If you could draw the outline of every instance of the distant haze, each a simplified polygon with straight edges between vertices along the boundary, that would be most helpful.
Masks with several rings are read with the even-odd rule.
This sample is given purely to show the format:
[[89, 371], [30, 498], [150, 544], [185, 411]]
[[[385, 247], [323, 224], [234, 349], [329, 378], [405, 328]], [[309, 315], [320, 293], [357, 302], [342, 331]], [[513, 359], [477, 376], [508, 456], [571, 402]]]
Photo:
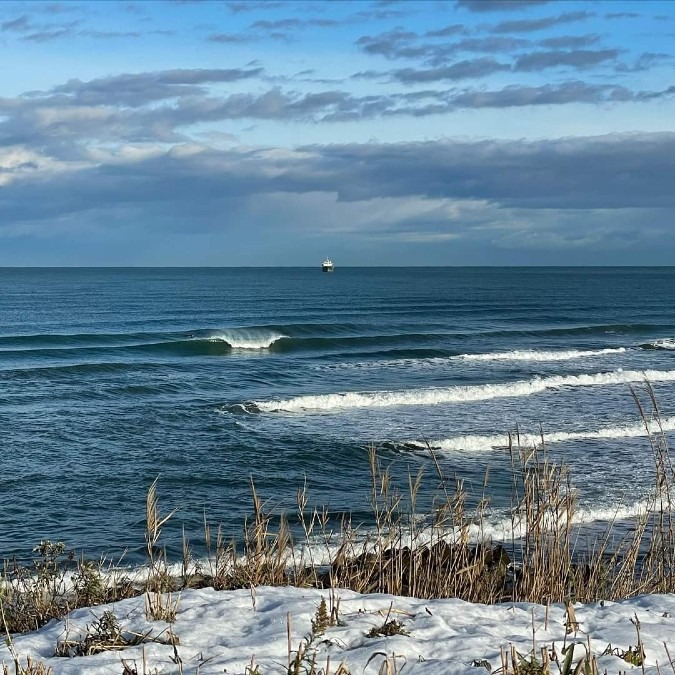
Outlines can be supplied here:
[[327, 255], [340, 267], [358, 265], [672, 265], [675, 258], [675, 2], [499, 0], [297, 2], [232, 0], [228, 2], [0, 2], [0, 35], [5, 67], [0, 88], [0, 266], [318, 266]]

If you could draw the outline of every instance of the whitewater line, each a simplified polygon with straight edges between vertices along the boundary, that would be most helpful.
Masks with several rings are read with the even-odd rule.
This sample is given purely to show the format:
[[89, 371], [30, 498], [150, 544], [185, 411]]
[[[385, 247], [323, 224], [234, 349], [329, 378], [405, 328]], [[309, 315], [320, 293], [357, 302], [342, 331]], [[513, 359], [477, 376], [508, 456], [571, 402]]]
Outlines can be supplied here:
[[647, 380], [651, 382], [664, 382], [675, 381], [675, 370], [668, 371], [646, 370], [648, 371], [619, 370], [614, 372], [565, 376], [553, 376], [511, 383], [475, 385], [459, 385], [443, 388], [418, 389], [395, 391], [334, 393], [332, 394], [299, 396], [291, 399], [274, 401], [254, 401], [253, 405], [262, 412], [334, 411], [355, 408], [368, 408], [421, 405], [427, 406], [459, 402], [470, 402], [500, 398], [527, 396], [562, 387], [580, 387], [622, 384]]
[[442, 357], [390, 359], [351, 363], [347, 362], [314, 366], [313, 369], [322, 371], [363, 369], [368, 370], [375, 370], [387, 368], [408, 368], [421, 369], [450, 364], [458, 361], [479, 362], [501, 361], [532, 362], [555, 362], [622, 354], [627, 351], [627, 347], [619, 347], [594, 350], [560, 350], [556, 351], [532, 350], [518, 350], [503, 352], [495, 352], [476, 354], [461, 354], [453, 356]]
[[[643, 517], [654, 510], [659, 508], [659, 504], [652, 496], [635, 501], [631, 504], [623, 503], [617, 503], [607, 506], [575, 505], [569, 522], [574, 527], [578, 528], [594, 524], [627, 521]], [[524, 537], [527, 531], [523, 518], [515, 514], [509, 517], [489, 518], [479, 524], [471, 524], [468, 531], [469, 539], [473, 541], [487, 540], [498, 541], [507, 541]], [[561, 526], [567, 522], [566, 513], [561, 513], [558, 522]]]
[[615, 354], [625, 353], [626, 347], [619, 347], [617, 348], [609, 348], [594, 350], [572, 350], [550, 351], [526, 350], [517, 350], [505, 352], [496, 352], [480, 354], [464, 354], [455, 358], [468, 361], [561, 361]]
[[[574, 432], [544, 432], [543, 439], [546, 445], [571, 441], [598, 439], [618, 439], [647, 437], [647, 431], [643, 422], [639, 422], [632, 425], [609, 427], [599, 429]], [[487, 450], [507, 447], [509, 443], [509, 433], [502, 434], [457, 436], [441, 440], [429, 441], [429, 445], [435, 450], [454, 451], [483, 452]], [[519, 442], [521, 447], [532, 447], [540, 445], [542, 441], [542, 434], [518, 433], [513, 432], [510, 437], [515, 448]], [[675, 417], [666, 417], [661, 420], [661, 430], [666, 431], [675, 431]], [[412, 446], [425, 449], [428, 444], [417, 441], [410, 441], [397, 445]], [[658, 433], [660, 430], [656, 423], [650, 422], [650, 433]]]
[[649, 345], [648, 346], [655, 349], [670, 350], [675, 350], [675, 338], [662, 338], [646, 344]]

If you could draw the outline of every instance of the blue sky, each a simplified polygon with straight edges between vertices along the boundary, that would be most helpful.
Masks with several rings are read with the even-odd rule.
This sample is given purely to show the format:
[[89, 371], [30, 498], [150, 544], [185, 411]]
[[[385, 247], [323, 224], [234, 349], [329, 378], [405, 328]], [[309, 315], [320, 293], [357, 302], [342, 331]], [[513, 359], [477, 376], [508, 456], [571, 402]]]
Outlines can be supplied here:
[[339, 265], [381, 265], [674, 264], [675, 249], [675, 1], [486, 0], [313, 2], [156, 0], [152, 2], [0, 2], [0, 46], [4, 68], [0, 86], [0, 265], [316, 265], [328, 254]]

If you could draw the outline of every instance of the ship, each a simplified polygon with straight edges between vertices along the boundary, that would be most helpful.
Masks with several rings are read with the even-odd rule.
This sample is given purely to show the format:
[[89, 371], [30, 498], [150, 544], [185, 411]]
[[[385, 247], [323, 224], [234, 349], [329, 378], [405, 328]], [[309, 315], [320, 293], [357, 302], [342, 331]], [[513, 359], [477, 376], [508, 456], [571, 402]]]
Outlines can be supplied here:
[[334, 263], [328, 258], [327, 258], [323, 261], [322, 266], [322, 271], [325, 272], [333, 272], [335, 268]]

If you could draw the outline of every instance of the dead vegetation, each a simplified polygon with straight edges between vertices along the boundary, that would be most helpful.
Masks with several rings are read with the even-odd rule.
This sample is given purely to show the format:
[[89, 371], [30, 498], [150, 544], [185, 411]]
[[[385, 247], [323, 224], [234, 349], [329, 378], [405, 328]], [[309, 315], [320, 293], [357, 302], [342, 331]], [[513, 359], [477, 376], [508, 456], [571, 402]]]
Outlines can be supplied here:
[[91, 656], [102, 652], [115, 651], [122, 651], [127, 648], [151, 642], [176, 646], [179, 642], [177, 637], [169, 630], [153, 636], [151, 630], [144, 633], [137, 633], [123, 629], [114, 613], [106, 610], [87, 627], [86, 633], [80, 639], [67, 636], [58, 642], [54, 656], [73, 658], [71, 657]]

